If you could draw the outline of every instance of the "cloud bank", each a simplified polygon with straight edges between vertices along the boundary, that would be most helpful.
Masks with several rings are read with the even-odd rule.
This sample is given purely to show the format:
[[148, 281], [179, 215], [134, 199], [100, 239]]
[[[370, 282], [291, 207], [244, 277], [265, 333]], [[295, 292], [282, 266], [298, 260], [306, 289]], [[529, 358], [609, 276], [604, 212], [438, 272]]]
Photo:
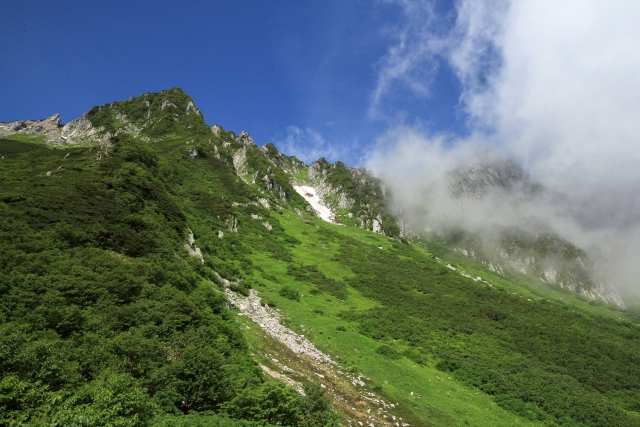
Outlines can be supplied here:
[[416, 196], [437, 185], [442, 175], [481, 147], [491, 147], [517, 161], [553, 194], [553, 203], [543, 212], [560, 232], [579, 245], [597, 247], [609, 253], [620, 273], [618, 278], [628, 286], [638, 289], [640, 245], [640, 71], [640, 50], [636, 48], [640, 35], [640, 3], [585, 0], [547, 1], [505, 1], [461, 0], [456, 2], [456, 23], [444, 32], [434, 28], [433, 4], [406, 0], [397, 3], [403, 8], [406, 23], [380, 64], [378, 83], [372, 94], [372, 109], [379, 109], [386, 93], [401, 87], [412, 87], [419, 95], [428, 92], [429, 76], [438, 64], [446, 64], [453, 69], [462, 86], [460, 107], [466, 116], [471, 136], [466, 138], [430, 134], [420, 129], [403, 127], [392, 130], [380, 140], [367, 165], [385, 179], [404, 202], [434, 206], [445, 199], [416, 200]]

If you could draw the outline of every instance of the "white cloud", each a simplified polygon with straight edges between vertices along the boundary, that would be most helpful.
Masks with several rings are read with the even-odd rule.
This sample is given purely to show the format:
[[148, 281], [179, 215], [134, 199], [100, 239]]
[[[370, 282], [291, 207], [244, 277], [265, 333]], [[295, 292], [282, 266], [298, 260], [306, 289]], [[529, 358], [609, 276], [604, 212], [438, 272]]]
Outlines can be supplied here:
[[[605, 197], [609, 206], [628, 197], [629, 191], [640, 190], [640, 175], [635, 166], [640, 160], [640, 53], [636, 46], [640, 36], [640, 3], [575, 0], [559, 1], [514, 1], [506, 10], [497, 30], [495, 20], [474, 10], [482, 2], [467, 0], [459, 3], [460, 16], [457, 31], [465, 36], [450, 57], [459, 75], [463, 76], [465, 105], [473, 123], [483, 124], [495, 132], [494, 141], [512, 156], [521, 161], [543, 183], [572, 195], [578, 205], [584, 208]], [[489, 70], [487, 89], [479, 91], [474, 79], [487, 70], [473, 65], [479, 53], [466, 47], [467, 41], [483, 38], [501, 54], [501, 66]], [[630, 211], [628, 215], [635, 217], [638, 213]]]
[[288, 155], [294, 155], [304, 162], [308, 164], [323, 157], [330, 161], [333, 161], [346, 154], [345, 149], [340, 149], [334, 144], [327, 142], [323, 136], [312, 129], [308, 128], [303, 129], [293, 125], [287, 127], [285, 135], [279, 135], [275, 138], [274, 143], [280, 151]]
[[395, 27], [386, 30], [395, 41], [384, 56], [376, 63], [378, 74], [376, 85], [371, 95], [371, 100], [369, 108], [369, 117], [376, 118], [383, 116], [382, 107], [386, 100], [399, 90], [407, 90], [420, 95], [428, 95], [431, 83], [436, 72], [438, 64], [434, 57], [444, 48], [442, 44], [445, 40], [437, 37], [434, 32], [435, 16], [432, 2], [419, 2], [407, 0], [392, 1], [402, 7], [402, 21]]
[[[515, 159], [548, 188], [563, 194], [574, 222], [564, 227], [580, 243], [600, 243], [616, 250], [631, 254], [640, 254], [640, 244], [624, 236], [639, 235], [640, 223], [640, 105], [640, 2], [585, 0], [515, 0], [508, 2], [485, 0], [461, 0], [456, 3], [457, 18], [454, 27], [444, 34], [435, 32], [436, 19], [428, 14], [430, 3], [406, 0], [398, 3], [406, 10], [402, 18], [407, 21], [397, 41], [382, 60], [378, 82], [372, 98], [372, 108], [379, 110], [383, 98], [400, 86], [411, 87], [419, 97], [428, 92], [434, 65], [429, 61], [443, 61], [453, 69], [462, 86], [461, 105], [467, 116], [472, 138], [458, 139], [428, 135], [419, 130], [390, 132], [370, 159], [370, 165], [388, 176], [404, 174], [395, 186], [401, 192], [427, 176], [426, 170], [438, 171], [480, 143], [495, 147]], [[632, 271], [627, 277], [639, 277], [640, 271]], [[424, 18], [415, 10], [423, 10]]]

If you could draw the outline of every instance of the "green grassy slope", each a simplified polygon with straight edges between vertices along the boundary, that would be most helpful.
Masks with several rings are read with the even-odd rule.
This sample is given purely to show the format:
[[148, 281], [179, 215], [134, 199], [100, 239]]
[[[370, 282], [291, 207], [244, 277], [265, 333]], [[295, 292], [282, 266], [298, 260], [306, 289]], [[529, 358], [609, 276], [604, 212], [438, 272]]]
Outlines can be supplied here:
[[[193, 138], [179, 138], [156, 145], [120, 135], [105, 160], [96, 160], [93, 148], [51, 148], [41, 143], [8, 139], [0, 141], [0, 363], [0, 425], [190, 425], [215, 426], [280, 424], [289, 425], [315, 425], [334, 418], [323, 394], [311, 385], [305, 398], [280, 382], [266, 379], [250, 354], [226, 299], [218, 290], [212, 268], [229, 277], [243, 278], [243, 272], [253, 271], [246, 245], [232, 232], [221, 240], [214, 230], [225, 229], [232, 218], [256, 240], [260, 235], [244, 224], [254, 211], [269, 217], [269, 212], [250, 199], [261, 193], [240, 181], [226, 163], [214, 157], [193, 159], [185, 147]], [[190, 256], [184, 246], [191, 228], [207, 256], [205, 264]], [[277, 251], [281, 246], [277, 237], [269, 242]], [[272, 220], [274, 235], [278, 235], [277, 220]], [[244, 205], [232, 212], [234, 203]]]
[[[327, 292], [319, 293], [310, 281], [299, 281], [288, 272], [286, 264], [259, 257], [254, 260], [264, 271], [263, 277], [278, 277], [277, 283], [268, 281], [262, 292], [290, 316], [293, 324], [303, 324], [320, 347], [374, 380], [391, 396], [419, 418], [437, 425], [460, 425], [467, 422], [477, 425], [508, 425], [526, 420], [563, 425], [637, 425], [638, 340], [640, 328], [623, 313], [602, 307], [595, 307], [573, 297], [570, 305], [553, 299], [543, 288], [511, 283], [504, 278], [458, 259], [455, 264], [469, 273], [481, 274], [493, 287], [464, 277], [432, 258], [421, 244], [404, 245], [379, 235], [352, 228], [334, 226], [315, 220], [313, 224], [301, 222], [295, 215], [288, 215], [283, 223], [286, 230], [302, 242], [294, 251], [293, 263], [315, 266], [326, 275], [345, 284], [347, 297], [342, 300]], [[283, 283], [297, 288], [303, 296], [300, 303], [277, 297], [277, 290]], [[423, 397], [418, 401], [414, 397], [417, 393]]]
[[[399, 241], [355, 227], [329, 224], [306, 213], [303, 199], [291, 188], [291, 175], [306, 170], [293, 159], [243, 143], [231, 132], [210, 133], [200, 115], [174, 118], [164, 113], [152, 117], [153, 129], [172, 129], [157, 139], [150, 130], [137, 139], [123, 132], [113, 139], [106, 158], [97, 159], [95, 147], [49, 147], [36, 138], [4, 138], [0, 146], [0, 425], [107, 425], [194, 425], [211, 426], [276, 424], [298, 426], [332, 425], [335, 419], [320, 388], [308, 384], [305, 398], [280, 382], [265, 377], [257, 363], [268, 364], [274, 343], [262, 338], [257, 326], [230, 311], [218, 275], [235, 282], [231, 289], [243, 295], [254, 287], [267, 303], [280, 309], [287, 326], [304, 335], [345, 369], [372, 378], [369, 387], [394, 404], [396, 413], [412, 425], [545, 425], [640, 426], [640, 326], [632, 314], [586, 302], [518, 276], [500, 276], [485, 269], [481, 263], [454, 255], [440, 242]], [[145, 99], [135, 98], [95, 110], [106, 129], [120, 111], [132, 117]], [[190, 98], [174, 90], [153, 95], [151, 105], [162, 105], [165, 94], [182, 115]], [[244, 147], [247, 153], [240, 178], [234, 167], [234, 154]], [[199, 249], [203, 258], [189, 255]]]

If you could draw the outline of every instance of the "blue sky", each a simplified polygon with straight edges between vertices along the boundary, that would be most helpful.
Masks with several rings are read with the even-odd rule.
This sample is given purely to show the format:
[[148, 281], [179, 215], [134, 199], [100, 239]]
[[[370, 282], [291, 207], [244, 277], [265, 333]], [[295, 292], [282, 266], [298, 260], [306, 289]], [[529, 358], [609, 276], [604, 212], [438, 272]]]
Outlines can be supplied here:
[[[209, 124], [218, 124], [235, 131], [247, 130], [259, 145], [271, 141], [309, 161], [322, 154], [332, 161], [340, 159], [352, 165], [360, 164], [377, 139], [391, 127], [407, 124], [439, 132], [466, 135], [465, 118], [460, 107], [461, 84], [446, 62], [431, 56], [414, 77], [428, 83], [427, 91], [394, 81], [378, 101], [373, 100], [390, 50], [398, 43], [407, 19], [404, 2], [364, 1], [189, 1], [65, 2], [10, 0], [4, 3], [0, 23], [0, 41], [3, 48], [3, 60], [0, 64], [0, 121], [43, 118], [59, 111], [65, 123], [97, 105], [178, 86], [192, 96]], [[447, 31], [455, 22], [454, 5], [442, 0], [428, 5], [439, 18], [431, 31]]]

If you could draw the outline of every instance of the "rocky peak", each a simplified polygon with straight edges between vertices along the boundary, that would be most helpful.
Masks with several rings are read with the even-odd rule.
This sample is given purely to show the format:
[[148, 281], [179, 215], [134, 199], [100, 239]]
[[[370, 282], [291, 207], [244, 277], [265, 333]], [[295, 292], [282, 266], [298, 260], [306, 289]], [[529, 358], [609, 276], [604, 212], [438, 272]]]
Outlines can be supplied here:
[[326, 203], [330, 207], [338, 213], [341, 208], [350, 210], [340, 220], [346, 223], [352, 222], [361, 228], [385, 234], [392, 237], [397, 237], [401, 234], [395, 218], [387, 211], [386, 189], [382, 182], [373, 176], [372, 173], [362, 168], [352, 168], [339, 161], [332, 164], [322, 158], [309, 166], [307, 178], [317, 193]]
[[288, 156], [278, 151], [274, 144], [268, 143], [259, 148], [267, 160], [273, 165], [280, 168], [290, 175], [298, 173], [302, 168], [306, 167], [306, 164], [294, 156]]
[[327, 176], [330, 170], [332, 165], [323, 158], [320, 159], [312, 163], [309, 167], [308, 174], [308, 178], [313, 181], [317, 180], [322, 179]]
[[63, 127], [60, 126], [60, 116], [56, 114], [43, 120], [32, 120], [0, 123], [0, 136], [15, 134], [27, 134], [44, 135], [46, 142], [77, 144], [81, 143], [108, 144], [111, 138], [123, 133], [146, 139], [153, 137], [160, 138], [171, 135], [210, 134], [211, 130], [205, 123], [201, 113], [192, 100], [181, 88], [174, 88], [157, 93], [146, 93], [140, 96], [95, 107]]
[[484, 154], [449, 173], [446, 178], [449, 191], [454, 198], [481, 199], [491, 192], [516, 193], [526, 196], [532, 196], [541, 192], [544, 188], [530, 177], [531, 176], [512, 160], [504, 158], [499, 158]]
[[245, 146], [255, 147], [256, 145], [254, 141], [246, 131], [242, 131], [238, 137], [237, 138], [238, 142]]
[[91, 109], [86, 115], [93, 128], [102, 129], [101, 133], [109, 133], [114, 136], [120, 133], [127, 133], [135, 136], [150, 137], [163, 137], [169, 135], [178, 135], [198, 133], [206, 134], [211, 132], [210, 128], [206, 125], [201, 113], [195, 105], [192, 98], [179, 88], [173, 88], [159, 93], [146, 93], [138, 97], [134, 97], [124, 101], [115, 102]]

